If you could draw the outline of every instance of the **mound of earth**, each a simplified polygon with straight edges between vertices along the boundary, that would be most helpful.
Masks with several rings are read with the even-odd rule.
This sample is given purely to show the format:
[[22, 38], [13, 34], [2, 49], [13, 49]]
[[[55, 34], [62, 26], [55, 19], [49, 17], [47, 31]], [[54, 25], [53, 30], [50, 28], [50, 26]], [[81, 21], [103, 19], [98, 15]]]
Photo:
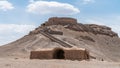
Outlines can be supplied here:
[[29, 58], [30, 51], [35, 50], [39, 48], [50, 48], [59, 47], [63, 47], [63, 46], [56, 42], [52, 40], [51, 40], [42, 34], [41, 35], [41, 31], [47, 32], [51, 35], [60, 40], [70, 44], [73, 46], [79, 47], [82, 48], [86, 48], [90, 53], [90, 55], [94, 56], [96, 59], [101, 60], [101, 59], [107, 61], [120, 61], [120, 39], [117, 34], [118, 33], [113, 32], [110, 27], [105, 26], [101, 25], [91, 24], [84, 24], [78, 23], [76, 19], [63, 17], [60, 18], [56, 17], [51, 17], [53, 18], [49, 18], [49, 20], [39, 26], [39, 27], [32, 31], [27, 35], [20, 39], [6, 45], [1, 46], [0, 49], [0, 57], [10, 57], [25, 58]]

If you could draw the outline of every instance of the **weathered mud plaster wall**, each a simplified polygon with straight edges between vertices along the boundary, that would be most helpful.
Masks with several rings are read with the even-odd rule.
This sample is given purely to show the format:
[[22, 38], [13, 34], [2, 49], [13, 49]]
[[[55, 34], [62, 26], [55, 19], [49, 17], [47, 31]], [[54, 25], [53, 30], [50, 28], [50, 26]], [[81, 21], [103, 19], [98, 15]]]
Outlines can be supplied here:
[[43, 49], [45, 50], [42, 49], [38, 51], [31, 51], [30, 58], [31, 59], [62, 59], [75, 60], [88, 60], [89, 58], [89, 52], [85, 50], [81, 49], [77, 48], [79, 49], [69, 48], [55, 48], [51, 49]]

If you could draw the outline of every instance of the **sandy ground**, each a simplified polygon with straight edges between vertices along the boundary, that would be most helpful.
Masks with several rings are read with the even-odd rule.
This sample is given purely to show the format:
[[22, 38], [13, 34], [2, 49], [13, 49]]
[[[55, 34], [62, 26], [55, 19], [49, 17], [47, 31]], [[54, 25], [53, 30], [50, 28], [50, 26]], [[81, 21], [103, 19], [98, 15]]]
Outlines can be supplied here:
[[92, 61], [77, 61], [63, 60], [36, 60], [22, 59], [11, 59], [5, 58], [7, 59], [0, 58], [0, 68], [120, 68], [120, 63], [109, 62], [101, 61], [94, 61], [96, 60]]

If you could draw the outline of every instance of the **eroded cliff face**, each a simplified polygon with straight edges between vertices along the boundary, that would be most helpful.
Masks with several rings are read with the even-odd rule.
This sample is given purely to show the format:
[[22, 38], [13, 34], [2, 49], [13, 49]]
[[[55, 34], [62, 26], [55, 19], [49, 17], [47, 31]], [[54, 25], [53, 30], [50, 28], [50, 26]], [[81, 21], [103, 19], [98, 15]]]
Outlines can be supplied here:
[[44, 23], [39, 27], [34, 30], [35, 31], [30, 32], [30, 34], [38, 34], [39, 32], [42, 28], [54, 25], [61, 25], [65, 27], [63, 28], [65, 28], [76, 31], [83, 32], [89, 32], [95, 34], [108, 35], [106, 36], [115, 37], [113, 36], [118, 37], [117, 33], [113, 32], [110, 27], [105, 26], [101, 25], [91, 24], [86, 24], [78, 23], [76, 19], [72, 18], [68, 18], [62, 17], [61, 18], [55, 17], [51, 17], [53, 18], [49, 18], [48, 21], [47, 21]]

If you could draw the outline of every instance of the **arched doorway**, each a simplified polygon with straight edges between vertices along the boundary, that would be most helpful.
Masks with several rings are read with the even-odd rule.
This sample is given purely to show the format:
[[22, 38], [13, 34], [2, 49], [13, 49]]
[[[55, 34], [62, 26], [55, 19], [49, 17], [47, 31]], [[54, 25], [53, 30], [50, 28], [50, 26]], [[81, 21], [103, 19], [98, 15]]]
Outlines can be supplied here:
[[65, 52], [61, 49], [57, 49], [54, 51], [53, 58], [54, 59], [64, 59], [65, 58], [64, 53]]

